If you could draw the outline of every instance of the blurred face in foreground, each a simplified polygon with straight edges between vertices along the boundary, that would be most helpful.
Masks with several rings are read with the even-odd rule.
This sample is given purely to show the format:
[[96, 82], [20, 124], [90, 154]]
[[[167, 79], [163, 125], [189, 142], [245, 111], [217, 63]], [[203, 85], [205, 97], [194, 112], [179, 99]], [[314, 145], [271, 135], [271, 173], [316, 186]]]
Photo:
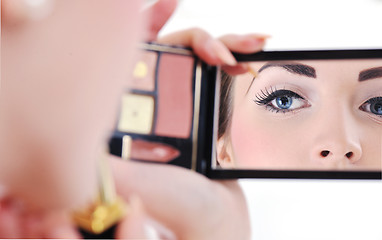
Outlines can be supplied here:
[[0, 182], [5, 183], [13, 195], [25, 199], [31, 207], [42, 208], [75, 206], [93, 197], [96, 187], [95, 161], [98, 157], [97, 149], [101, 148], [113, 126], [120, 94], [125, 86], [136, 44], [143, 26], [140, 16], [140, 1], [136, 0], [51, 0], [43, 1], [44, 7], [29, 5], [20, 0], [2, 0], [2, 39], [1, 136]]

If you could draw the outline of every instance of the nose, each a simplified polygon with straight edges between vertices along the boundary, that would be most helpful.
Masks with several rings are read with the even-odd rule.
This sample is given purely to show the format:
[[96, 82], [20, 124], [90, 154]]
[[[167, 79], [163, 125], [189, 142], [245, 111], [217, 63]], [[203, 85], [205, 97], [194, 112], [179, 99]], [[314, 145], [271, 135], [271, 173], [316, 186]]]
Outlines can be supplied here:
[[356, 120], [353, 119], [347, 114], [337, 112], [326, 117], [319, 118], [321, 120], [316, 122], [316, 126], [314, 130], [314, 140], [313, 142], [314, 146], [312, 152], [312, 156], [315, 162], [322, 166], [325, 166], [331, 168], [340, 169], [358, 162], [362, 156], [362, 150]]
[[342, 149], [336, 147], [338, 147], [339, 146], [335, 146], [327, 147], [328, 148], [323, 147], [321, 151], [319, 152], [319, 156], [317, 156], [320, 160], [321, 162], [326, 161], [332, 162], [337, 161], [341, 161], [346, 160], [344, 161], [349, 161], [349, 163], [355, 163], [360, 160], [361, 154], [361, 149], [357, 147], [354, 145], [349, 145], [349, 146]]

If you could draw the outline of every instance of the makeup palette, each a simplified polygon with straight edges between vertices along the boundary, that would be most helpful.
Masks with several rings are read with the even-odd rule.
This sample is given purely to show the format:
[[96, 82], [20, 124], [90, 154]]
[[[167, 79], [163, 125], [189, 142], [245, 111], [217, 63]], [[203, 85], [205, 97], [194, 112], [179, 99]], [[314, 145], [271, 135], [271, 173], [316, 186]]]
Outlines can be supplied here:
[[145, 43], [140, 46], [142, 50], [131, 77], [130, 87], [123, 95], [121, 101], [118, 121], [116, 125], [116, 129], [110, 141], [111, 153], [125, 159], [149, 162], [159, 162], [173, 164], [203, 172], [204, 171], [203, 162], [211, 160], [214, 134], [213, 130], [215, 111], [216, 95], [216, 81], [218, 73], [217, 68], [209, 66], [196, 57], [190, 49], [149, 43]]

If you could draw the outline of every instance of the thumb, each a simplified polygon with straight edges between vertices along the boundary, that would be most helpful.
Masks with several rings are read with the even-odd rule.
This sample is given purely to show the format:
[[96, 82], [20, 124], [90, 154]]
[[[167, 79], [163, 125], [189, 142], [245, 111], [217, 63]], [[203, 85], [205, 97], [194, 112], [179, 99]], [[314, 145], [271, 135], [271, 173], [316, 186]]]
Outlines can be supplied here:
[[143, 14], [148, 20], [147, 32], [146, 32], [145, 36], [145, 40], [148, 41], [155, 41], [159, 32], [168, 20], [173, 13], [177, 5], [177, 0], [158, 0], [153, 4], [148, 7], [144, 10]]
[[167, 228], [158, 222], [151, 218], [149, 216], [146, 211], [140, 198], [135, 195], [130, 197], [129, 206], [127, 215], [123, 221], [119, 225], [117, 229], [116, 236], [117, 239], [148, 239], [152, 240], [161, 239], [166, 239], [171, 240], [176, 239], [175, 234]]

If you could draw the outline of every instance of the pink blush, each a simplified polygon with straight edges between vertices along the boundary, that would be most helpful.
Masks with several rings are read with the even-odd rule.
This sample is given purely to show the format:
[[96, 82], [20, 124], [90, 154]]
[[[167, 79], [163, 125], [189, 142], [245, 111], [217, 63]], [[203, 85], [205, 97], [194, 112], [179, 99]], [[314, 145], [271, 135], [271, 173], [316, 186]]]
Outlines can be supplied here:
[[192, 100], [193, 98], [192, 83], [194, 63], [194, 59], [190, 56], [177, 55], [171, 54], [162, 54], [160, 58], [160, 63], [158, 71], [158, 97], [157, 120], [155, 130], [155, 135], [182, 138], [187, 138], [190, 136], [193, 112], [192, 108], [193, 108]]

